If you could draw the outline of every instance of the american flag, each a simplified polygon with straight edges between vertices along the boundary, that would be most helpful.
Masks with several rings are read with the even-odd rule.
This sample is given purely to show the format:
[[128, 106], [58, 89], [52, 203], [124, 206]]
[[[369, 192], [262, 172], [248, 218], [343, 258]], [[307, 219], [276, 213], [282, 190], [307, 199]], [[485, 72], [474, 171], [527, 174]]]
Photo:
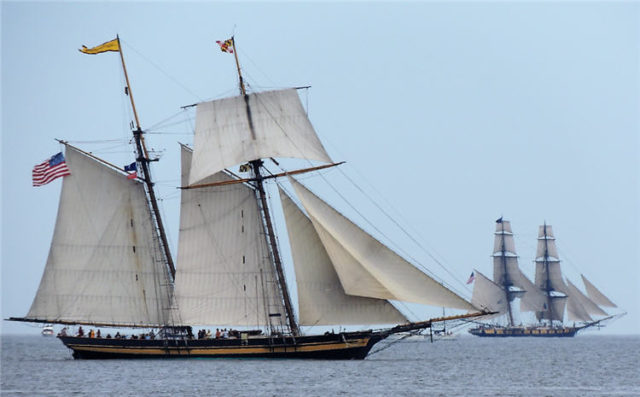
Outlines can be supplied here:
[[466, 283], [466, 284], [470, 284], [475, 280], [475, 276], [474, 272], [472, 272], [469, 278]]
[[33, 186], [41, 186], [47, 184], [55, 179], [59, 177], [67, 176], [71, 174], [66, 164], [63, 154], [61, 152], [39, 164], [34, 167], [32, 172], [33, 180]]

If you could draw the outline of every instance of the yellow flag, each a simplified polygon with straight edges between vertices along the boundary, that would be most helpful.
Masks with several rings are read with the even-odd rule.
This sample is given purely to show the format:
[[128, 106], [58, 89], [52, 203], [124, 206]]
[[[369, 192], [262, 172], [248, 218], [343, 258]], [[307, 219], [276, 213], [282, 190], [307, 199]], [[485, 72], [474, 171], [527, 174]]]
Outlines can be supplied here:
[[118, 40], [117, 38], [92, 48], [88, 48], [83, 45], [80, 51], [86, 54], [97, 54], [110, 51], [116, 52], [120, 51]]

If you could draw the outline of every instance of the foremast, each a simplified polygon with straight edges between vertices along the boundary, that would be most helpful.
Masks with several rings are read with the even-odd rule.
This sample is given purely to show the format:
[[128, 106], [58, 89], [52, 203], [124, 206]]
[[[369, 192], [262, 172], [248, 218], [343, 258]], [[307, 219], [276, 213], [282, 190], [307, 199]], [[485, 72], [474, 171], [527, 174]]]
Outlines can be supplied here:
[[510, 286], [512, 285], [509, 279], [509, 275], [507, 267], [506, 248], [505, 237], [505, 231], [504, 224], [501, 217], [499, 220], [501, 227], [501, 258], [503, 270], [504, 277], [502, 281], [502, 286], [504, 290], [507, 302], [508, 326], [513, 326], [514, 325], [512, 309], [511, 305]]
[[175, 266], [171, 255], [167, 237], [158, 205], [153, 183], [151, 176], [149, 164], [152, 161], [157, 161], [157, 159], [150, 159], [146, 147], [136, 108], [126, 67], [119, 36], [116, 38], [126, 83], [126, 93], [130, 100], [135, 121], [135, 128], [133, 135], [136, 145], [136, 162], [140, 164], [141, 178], [144, 182], [146, 187], [146, 196], [151, 209], [152, 220], [156, 230], [158, 239], [162, 248], [163, 257], [163, 261], [166, 265], [171, 276], [171, 280], [175, 280]]
[[[259, 206], [264, 222], [265, 235], [269, 246], [271, 259], [276, 271], [278, 284], [284, 303], [288, 325], [292, 334], [299, 335], [299, 328], [295, 318], [293, 307], [289, 291], [285, 277], [272, 220], [269, 209], [267, 196], [264, 186], [264, 179], [260, 169], [264, 162], [260, 159], [255, 159], [249, 162], [255, 176], [253, 183], [255, 187], [257, 198], [259, 202]], [[242, 75], [236, 48], [235, 37], [231, 36], [231, 41], [238, 74], [240, 92], [244, 99], [249, 127], [252, 137], [256, 137], [249, 99]]]

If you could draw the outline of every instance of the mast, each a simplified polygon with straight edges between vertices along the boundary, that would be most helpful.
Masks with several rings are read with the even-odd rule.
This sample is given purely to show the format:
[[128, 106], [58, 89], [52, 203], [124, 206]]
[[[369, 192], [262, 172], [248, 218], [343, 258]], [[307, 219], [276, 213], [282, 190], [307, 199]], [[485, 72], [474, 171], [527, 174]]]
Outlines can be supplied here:
[[553, 325], [553, 314], [552, 303], [551, 290], [552, 290], [551, 286], [549, 269], [549, 265], [548, 256], [549, 258], [548, 249], [548, 243], [546, 225], [546, 221], [543, 226], [543, 232], [545, 248], [544, 255], [544, 261], [546, 277], [545, 283], [546, 285], [547, 303], [549, 315], [549, 320], [551, 325]]
[[509, 301], [510, 295], [509, 290], [510, 284], [508, 280], [507, 266], [506, 259], [506, 249], [504, 229], [504, 224], [501, 220], [501, 245], [502, 243], [501, 250], [501, 256], [503, 267], [504, 276], [503, 283], [504, 288], [507, 301], [508, 313], [508, 318], [509, 326], [513, 326], [513, 317], [511, 305], [510, 300]]
[[126, 83], [126, 92], [130, 99], [135, 119], [136, 127], [133, 134], [136, 144], [137, 157], [136, 160], [141, 165], [142, 177], [145, 183], [149, 204], [151, 205], [153, 222], [156, 228], [164, 256], [164, 260], [168, 267], [173, 281], [175, 278], [175, 268], [170, 251], [169, 246], [157, 201], [150, 172], [149, 162], [158, 160], [153, 160], [149, 159], [143, 135], [134, 101], [122, 50], [118, 35], [117, 38], [118, 46]]
[[[264, 163], [260, 158], [249, 162], [255, 175], [255, 185], [257, 194], [260, 204], [260, 209], [264, 220], [266, 236], [271, 252], [272, 259], [276, 270], [279, 286], [283, 296], [287, 319], [289, 327], [293, 335], [299, 335], [299, 328], [296, 322], [289, 292], [285, 277], [271, 217], [263, 181], [264, 177], [261, 175], [260, 168]], [[255, 140], [255, 129], [252, 118], [250, 105], [240, 68], [235, 41], [235, 39], [232, 35], [231, 39], [239, 78], [239, 84], [240, 90], [245, 102], [250, 132]]]

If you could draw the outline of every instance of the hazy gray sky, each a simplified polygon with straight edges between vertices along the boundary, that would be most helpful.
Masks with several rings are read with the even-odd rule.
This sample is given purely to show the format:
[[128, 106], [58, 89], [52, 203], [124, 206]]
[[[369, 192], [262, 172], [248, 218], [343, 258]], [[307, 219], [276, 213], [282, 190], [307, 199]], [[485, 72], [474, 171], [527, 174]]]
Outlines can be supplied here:
[[[640, 333], [640, 180], [640, 98], [640, 8], [637, 2], [445, 3], [233, 3], [196, 2], [36, 3], [4, 1], [2, 10], [2, 318], [25, 315], [37, 290], [53, 232], [61, 180], [40, 188], [31, 187], [31, 167], [62, 149], [52, 138], [66, 139], [119, 165], [133, 162], [128, 125], [131, 118], [117, 53], [88, 56], [76, 51], [82, 44], [93, 46], [120, 36], [143, 129], [165, 134], [148, 135], [149, 146], [165, 152], [154, 169], [175, 257], [178, 231], [178, 141], [191, 143], [192, 112], [181, 112], [181, 106], [238, 92], [233, 56], [221, 53], [214, 43], [235, 33], [245, 76], [253, 89], [312, 85], [301, 97], [317, 130], [333, 159], [349, 161], [342, 170], [389, 212], [456, 277], [456, 281], [384, 216], [336, 170], [325, 173], [385, 235], [378, 234], [459, 289], [474, 267], [490, 276], [494, 221], [502, 215], [512, 221], [522, 269], [532, 277], [537, 227], [545, 221], [554, 227], [565, 274], [577, 284], [581, 272], [629, 314], [600, 332]], [[355, 213], [316, 177], [303, 180], [350, 216]], [[36, 332], [30, 325], [2, 322], [2, 333]], [[115, 140], [98, 145], [86, 141]]]

